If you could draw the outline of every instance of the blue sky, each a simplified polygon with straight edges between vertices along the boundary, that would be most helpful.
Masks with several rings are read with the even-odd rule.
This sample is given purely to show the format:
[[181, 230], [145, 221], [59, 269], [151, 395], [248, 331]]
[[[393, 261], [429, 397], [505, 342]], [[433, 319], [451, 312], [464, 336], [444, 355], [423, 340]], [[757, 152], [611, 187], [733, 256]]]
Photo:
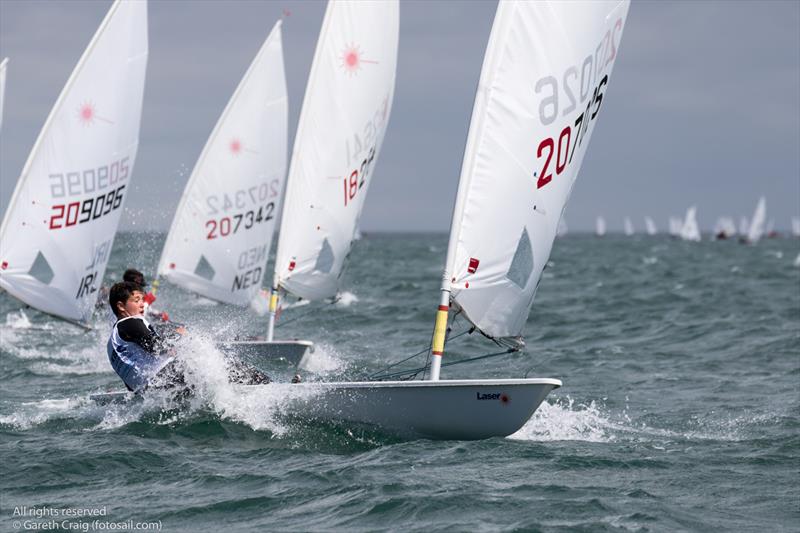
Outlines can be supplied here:
[[[767, 197], [768, 215], [780, 229], [789, 226], [789, 217], [800, 214], [800, 2], [633, 2], [604, 109], [566, 212], [570, 230], [592, 229], [596, 215], [604, 215], [611, 230], [619, 228], [627, 214], [641, 230], [645, 214], [653, 217], [662, 231], [669, 215], [682, 215], [688, 206], [696, 203], [701, 227], [709, 229], [720, 215], [750, 216], [761, 193]], [[275, 21], [287, 9], [291, 14], [284, 23], [284, 50], [290, 102], [290, 140], [294, 131], [325, 6], [324, 2], [151, 0], [149, 9], [150, 53], [139, 153], [122, 228], [166, 229], [192, 167], [223, 107]], [[473, 98], [496, 5], [495, 1], [402, 1], [397, 86], [391, 121], [362, 220], [363, 231], [448, 231]], [[86, 45], [112, 2], [108, 1], [38, 1], [0, 0], [0, 57], [10, 57], [0, 148], [0, 210], [5, 211], [16, 181], [41, 126]]]

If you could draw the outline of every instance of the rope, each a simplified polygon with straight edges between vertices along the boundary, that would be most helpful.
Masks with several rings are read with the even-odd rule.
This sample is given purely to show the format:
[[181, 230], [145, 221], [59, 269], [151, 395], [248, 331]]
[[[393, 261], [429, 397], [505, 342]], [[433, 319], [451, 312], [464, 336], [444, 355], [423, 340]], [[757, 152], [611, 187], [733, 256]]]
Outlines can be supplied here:
[[[409, 360], [419, 356], [425, 353], [430, 351], [431, 346], [430, 344], [418, 352], [401, 360], [391, 364], [385, 367], [381, 370], [372, 374], [373, 375], [368, 376], [368, 380], [379, 379], [380, 374], [389, 370]], [[450, 341], [451, 342], [460, 337], [464, 335], [472, 332], [472, 329], [468, 329], [454, 336]], [[425, 368], [429, 366], [429, 364], [427, 361], [425, 366], [420, 368]]]
[[[408, 376], [404, 380], [412, 380], [421, 372], [426, 371], [429, 365], [423, 367], [402, 371], [375, 377], [375, 374], [369, 378], [378, 381], [390, 378], [397, 377]], [[503, 351], [492, 353], [465, 359], [450, 362], [442, 364], [442, 367], [451, 366], [484, 359], [518, 351], [516, 348], [509, 348]]]
[[[279, 327], [284, 326], [302, 318], [314, 312], [318, 311], [318, 307], [311, 305], [308, 310], [287, 320], [279, 322], [276, 322], [275, 326], [276, 330]], [[336, 301], [335, 300], [330, 303], [335, 305]]]

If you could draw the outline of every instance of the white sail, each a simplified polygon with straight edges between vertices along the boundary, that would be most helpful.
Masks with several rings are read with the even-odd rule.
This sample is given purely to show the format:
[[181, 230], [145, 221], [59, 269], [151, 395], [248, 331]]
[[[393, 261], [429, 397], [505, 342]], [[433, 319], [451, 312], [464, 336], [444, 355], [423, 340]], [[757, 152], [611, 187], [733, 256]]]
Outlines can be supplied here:
[[796, 237], [800, 237], [800, 217], [793, 216], [792, 218], [791, 216], [791, 221], [792, 235]]
[[669, 218], [669, 234], [672, 236], [679, 236], [681, 231], [682, 226], [683, 224], [681, 219], [677, 217], [671, 216]]
[[[485, 334], [494, 337], [517, 337], [522, 333], [541, 275], [549, 257], [558, 224], [576, 178], [605, 96], [628, 10], [628, 1], [534, 2], [500, 0], [485, 57], [475, 101], [452, 224], [443, 288], [452, 290], [453, 303]], [[438, 370], [434, 370], [431, 377], [438, 380]]]
[[268, 36], [221, 115], [200, 156], [185, 189], [172, 224], [158, 267], [158, 273], [173, 283], [212, 299], [246, 307], [260, 290], [270, 249], [286, 172], [288, 119], [288, 106], [281, 39], [281, 24], [280, 20]]
[[746, 233], [748, 242], [754, 244], [758, 242], [764, 233], [766, 217], [766, 204], [765, 197], [762, 196], [758, 202], [747, 232]]
[[596, 235], [599, 237], [603, 237], [606, 233], [606, 224], [605, 220], [602, 216], [598, 216], [596, 220]]
[[740, 238], [746, 238], [747, 235], [749, 230], [749, 223], [747, 217], [742, 217], [740, 218], [739, 229], [739, 233], [742, 237]]
[[727, 237], [732, 237], [736, 235], [736, 226], [733, 218], [729, 217], [725, 217], [723, 223], [723, 228]]
[[632, 222], [630, 218], [626, 216], [624, 219], [624, 234], [627, 236], [633, 236], [635, 233], [634, 228]]
[[657, 229], [654, 221], [651, 217], [647, 216], [644, 218], [645, 222], [646, 230], [648, 235], [653, 236], [657, 234]]
[[334, 296], [338, 290], [338, 281], [351, 246], [368, 189], [375, 176], [374, 172], [390, 114], [394, 91], [399, 29], [399, 6], [397, 1], [342, 0], [328, 3], [310, 74], [292, 155], [276, 259], [276, 285], [299, 297], [315, 300]]
[[691, 206], [687, 211], [681, 230], [680, 235], [682, 240], [698, 242], [701, 240], [701, 236], [696, 218], [696, 206]]
[[2, 122], [4, 106], [5, 87], [6, 83], [7, 67], [9, 59], [5, 57], [0, 63], [0, 131], [2, 128]]
[[88, 324], [97, 296], [97, 290], [103, 277], [125, 200], [130, 190], [130, 179], [137, 150], [148, 49], [147, 28], [147, 2], [118, 0], [112, 6], [69, 79], [44, 125], [22, 172], [0, 229], [0, 286], [24, 302], [43, 311], [83, 325]]

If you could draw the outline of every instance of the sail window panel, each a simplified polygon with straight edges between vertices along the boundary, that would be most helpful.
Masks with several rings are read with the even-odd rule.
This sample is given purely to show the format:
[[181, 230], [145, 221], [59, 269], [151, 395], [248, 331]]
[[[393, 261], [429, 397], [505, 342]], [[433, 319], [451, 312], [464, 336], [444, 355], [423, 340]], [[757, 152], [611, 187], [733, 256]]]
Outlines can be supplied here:
[[54, 273], [50, 265], [44, 256], [41, 251], [39, 251], [28, 273], [35, 279], [48, 286], [54, 277]]
[[335, 258], [332, 247], [326, 237], [323, 241], [321, 250], [318, 256], [313, 270], [324, 273], [330, 273], [333, 269]]
[[532, 245], [526, 228], [524, 228], [509, 268], [506, 274], [507, 278], [521, 289], [523, 290], [531, 276], [534, 266]]
[[194, 272], [197, 276], [207, 280], [212, 281], [216, 273], [214, 269], [205, 257], [204, 255], [201, 255], [197, 265]]

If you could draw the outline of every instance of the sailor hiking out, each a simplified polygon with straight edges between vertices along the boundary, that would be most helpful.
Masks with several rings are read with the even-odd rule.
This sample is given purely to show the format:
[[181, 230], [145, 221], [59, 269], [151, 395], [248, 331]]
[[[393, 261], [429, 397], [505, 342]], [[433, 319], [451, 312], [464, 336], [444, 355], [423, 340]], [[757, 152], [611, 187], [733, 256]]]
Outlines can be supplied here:
[[[187, 331], [182, 327], [161, 327], [157, 330], [144, 318], [145, 302], [141, 287], [135, 283], [124, 281], [110, 287], [109, 302], [116, 318], [107, 345], [107, 353], [112, 367], [123, 381], [129, 390], [140, 393], [149, 388], [172, 388], [186, 385], [184, 376], [175, 357], [175, 344]], [[228, 379], [232, 382], [251, 385], [269, 383], [269, 378], [258, 370], [249, 367], [238, 361], [229, 360], [228, 365]]]

